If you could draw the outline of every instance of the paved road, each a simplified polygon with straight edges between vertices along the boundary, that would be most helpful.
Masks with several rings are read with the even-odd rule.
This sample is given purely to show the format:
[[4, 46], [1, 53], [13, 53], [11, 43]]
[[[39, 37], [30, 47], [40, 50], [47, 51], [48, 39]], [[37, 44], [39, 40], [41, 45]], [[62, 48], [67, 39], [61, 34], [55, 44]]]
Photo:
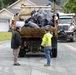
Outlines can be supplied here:
[[36, 56], [28, 56], [23, 58], [19, 58], [19, 63], [20, 61], [21, 66], [13, 66], [13, 58], [12, 49], [10, 47], [10, 41], [5, 41], [7, 42], [0, 43], [0, 75], [76, 75], [76, 42], [72, 43], [58, 43], [58, 57], [56, 58], [52, 58], [52, 62], [50, 67], [46, 67], [42, 66], [46, 63], [46, 60], [44, 56], [45, 55], [38, 56], [34, 57]]

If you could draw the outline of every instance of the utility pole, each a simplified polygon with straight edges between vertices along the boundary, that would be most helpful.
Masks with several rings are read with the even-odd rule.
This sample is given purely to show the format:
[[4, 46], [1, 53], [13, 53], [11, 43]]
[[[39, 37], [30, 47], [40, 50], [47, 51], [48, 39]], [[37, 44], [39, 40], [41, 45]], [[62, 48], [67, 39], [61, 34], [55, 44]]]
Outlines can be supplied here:
[[54, 9], [53, 8], [54, 12], [54, 27], [56, 27], [56, 23], [55, 16], [56, 12], [55, 9], [56, 10], [55, 6], [56, 0], [54, 0]]
[[55, 12], [55, 6], [56, 0], [54, 0], [54, 14]]

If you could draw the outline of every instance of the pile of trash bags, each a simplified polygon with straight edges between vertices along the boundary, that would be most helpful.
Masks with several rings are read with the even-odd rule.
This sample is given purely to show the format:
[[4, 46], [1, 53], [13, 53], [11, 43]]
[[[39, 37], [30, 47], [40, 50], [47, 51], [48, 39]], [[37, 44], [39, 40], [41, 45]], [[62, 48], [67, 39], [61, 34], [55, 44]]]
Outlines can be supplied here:
[[52, 10], [47, 10], [39, 9], [41, 10], [36, 10], [38, 11], [34, 10], [31, 12], [31, 17], [26, 20], [25, 19], [25, 23], [23, 27], [27, 28], [31, 27], [29, 28], [47, 28], [51, 27], [49, 28], [54, 27], [54, 13], [50, 11]]

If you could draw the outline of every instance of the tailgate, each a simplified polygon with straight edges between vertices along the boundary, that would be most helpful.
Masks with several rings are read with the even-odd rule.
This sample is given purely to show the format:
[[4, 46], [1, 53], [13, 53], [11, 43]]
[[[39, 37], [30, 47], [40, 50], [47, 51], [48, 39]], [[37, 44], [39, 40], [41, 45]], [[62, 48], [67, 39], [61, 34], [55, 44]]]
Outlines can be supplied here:
[[[45, 32], [45, 29], [43, 28], [23, 28], [21, 29], [21, 33], [20, 33], [22, 38], [42, 38]], [[53, 37], [57, 37], [57, 29], [55, 28], [49, 28], [51, 33], [53, 34]]]

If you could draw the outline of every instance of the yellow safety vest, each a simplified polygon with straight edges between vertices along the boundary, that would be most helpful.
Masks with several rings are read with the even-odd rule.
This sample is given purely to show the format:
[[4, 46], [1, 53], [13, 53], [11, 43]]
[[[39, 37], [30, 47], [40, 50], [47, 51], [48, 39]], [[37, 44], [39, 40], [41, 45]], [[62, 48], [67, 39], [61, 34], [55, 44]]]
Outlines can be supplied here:
[[43, 36], [41, 45], [45, 47], [50, 46], [52, 45], [51, 38], [54, 36], [48, 32], [49, 33], [47, 33]]

